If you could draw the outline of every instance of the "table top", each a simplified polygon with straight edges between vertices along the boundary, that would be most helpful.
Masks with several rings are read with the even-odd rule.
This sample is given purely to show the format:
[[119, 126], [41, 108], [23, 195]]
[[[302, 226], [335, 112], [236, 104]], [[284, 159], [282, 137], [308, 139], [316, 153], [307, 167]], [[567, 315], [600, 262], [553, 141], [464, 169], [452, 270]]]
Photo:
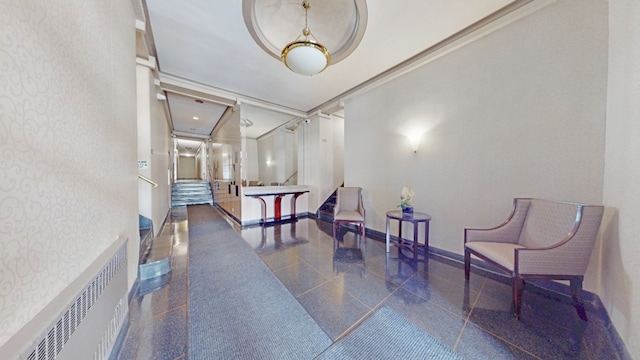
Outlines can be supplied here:
[[395, 210], [393, 211], [388, 211], [386, 214], [387, 218], [389, 218], [404, 221], [413, 221], [411, 222], [420, 221], [431, 221], [431, 216], [425, 213], [417, 212], [414, 211], [412, 214], [405, 214], [399, 210]]
[[243, 195], [252, 197], [259, 196], [268, 196], [281, 195], [300, 194], [307, 193], [310, 191], [306, 190], [302, 190], [304, 191], [291, 191], [271, 192], [257, 193], [245, 194]]
[[304, 185], [291, 185], [289, 186], [261, 186], [243, 187], [242, 189], [244, 196], [260, 196], [283, 195], [305, 193], [309, 192], [308, 186]]

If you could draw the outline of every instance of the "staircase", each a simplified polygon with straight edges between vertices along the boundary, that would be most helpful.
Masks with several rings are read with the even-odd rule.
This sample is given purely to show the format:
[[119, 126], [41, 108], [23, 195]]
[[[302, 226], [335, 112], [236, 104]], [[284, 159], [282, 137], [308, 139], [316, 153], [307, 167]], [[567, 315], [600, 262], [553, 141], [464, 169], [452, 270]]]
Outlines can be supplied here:
[[213, 205], [213, 197], [210, 183], [206, 181], [190, 181], [180, 180], [175, 182], [172, 189], [172, 207], [191, 205], [196, 204], [208, 204]]
[[[144, 216], [140, 215], [140, 223], [141, 245], [138, 277], [140, 281], [139, 290], [139, 294], [146, 294], [156, 290], [163, 286], [170, 280], [171, 260], [174, 236], [172, 220], [167, 224], [163, 228], [158, 236], [154, 238], [153, 231], [152, 221]], [[172, 215], [170, 219], [172, 219], [174, 211], [172, 209]]]
[[151, 250], [154, 238], [153, 228], [152, 224], [152, 220], [144, 216], [139, 215], [139, 224], [140, 244], [139, 259], [139, 263], [143, 263], [145, 259], [148, 255]]
[[333, 213], [336, 202], [337, 192], [337, 188], [319, 208], [316, 215], [318, 219], [322, 220], [333, 223]]

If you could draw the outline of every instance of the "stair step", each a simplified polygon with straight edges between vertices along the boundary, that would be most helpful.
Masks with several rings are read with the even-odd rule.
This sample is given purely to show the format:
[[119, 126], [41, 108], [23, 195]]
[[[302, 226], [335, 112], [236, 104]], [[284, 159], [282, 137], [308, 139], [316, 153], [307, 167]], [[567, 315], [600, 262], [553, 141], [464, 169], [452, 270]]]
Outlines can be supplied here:
[[140, 280], [148, 280], [168, 273], [171, 269], [170, 263], [173, 244], [173, 235], [162, 235], [154, 239], [150, 253], [139, 267], [140, 276]]
[[152, 229], [146, 229], [140, 228], [140, 245], [139, 262], [143, 262], [150, 252], [154, 239], [153, 233]]
[[206, 181], [181, 181], [174, 183], [172, 190], [172, 207], [200, 204], [208, 204], [213, 205], [213, 197], [210, 183]]
[[337, 200], [337, 190], [332, 193], [318, 209], [316, 214], [318, 219], [322, 220], [333, 223], [333, 213]]

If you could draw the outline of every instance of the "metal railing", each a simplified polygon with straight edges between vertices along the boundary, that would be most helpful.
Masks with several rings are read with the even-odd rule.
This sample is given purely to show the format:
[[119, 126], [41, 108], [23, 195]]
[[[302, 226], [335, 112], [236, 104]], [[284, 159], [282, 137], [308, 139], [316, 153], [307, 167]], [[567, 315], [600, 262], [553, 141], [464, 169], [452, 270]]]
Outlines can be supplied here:
[[152, 180], [140, 174], [138, 174], [138, 178], [145, 181], [146, 182], [150, 184], [154, 187], [158, 187], [158, 184]]
[[298, 172], [299, 171], [296, 171], [290, 176], [282, 183], [279, 185], [284, 185], [288, 183], [291, 179], [297, 176]]

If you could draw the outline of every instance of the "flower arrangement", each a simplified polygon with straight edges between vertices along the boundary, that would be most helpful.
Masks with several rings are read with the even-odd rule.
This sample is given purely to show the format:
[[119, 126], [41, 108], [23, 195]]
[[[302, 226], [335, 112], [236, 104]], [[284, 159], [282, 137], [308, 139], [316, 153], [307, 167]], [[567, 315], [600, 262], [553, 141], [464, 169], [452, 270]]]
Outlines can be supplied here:
[[405, 210], [406, 209], [412, 209], [411, 201], [414, 195], [414, 192], [409, 188], [411, 187], [404, 186], [402, 189], [400, 198], [401, 200], [399, 205], [398, 205], [404, 212]]

